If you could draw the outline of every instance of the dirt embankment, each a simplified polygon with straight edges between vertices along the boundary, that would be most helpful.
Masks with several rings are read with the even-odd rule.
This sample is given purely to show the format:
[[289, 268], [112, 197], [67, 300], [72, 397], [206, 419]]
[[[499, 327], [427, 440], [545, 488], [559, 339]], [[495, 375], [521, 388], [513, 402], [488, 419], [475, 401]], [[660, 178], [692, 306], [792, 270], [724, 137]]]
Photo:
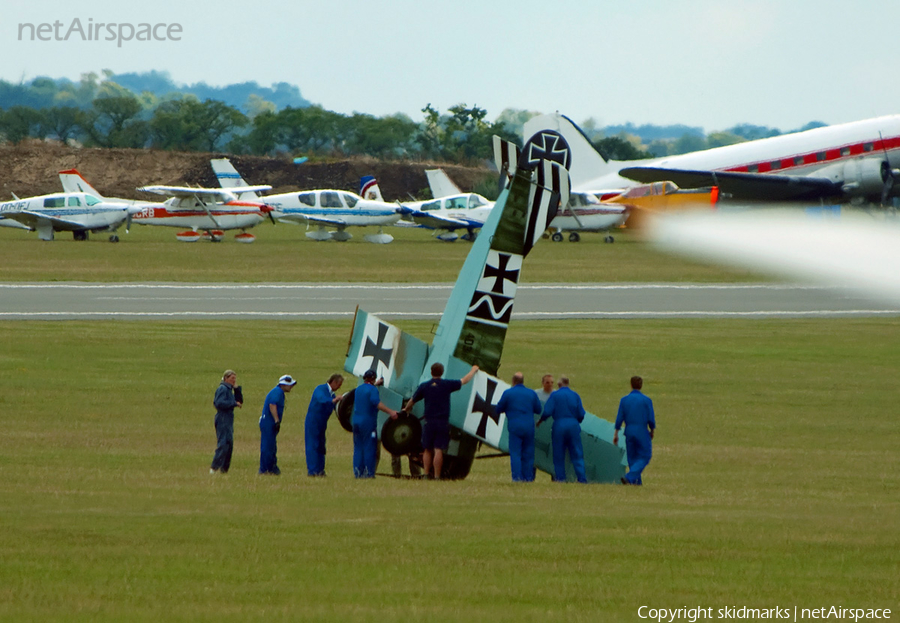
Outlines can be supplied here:
[[[77, 148], [51, 142], [27, 141], [17, 145], [0, 145], [0, 202], [12, 198], [11, 193], [25, 197], [62, 191], [57, 172], [61, 170], [75, 168], [104, 196], [140, 199], [150, 199], [147, 194], [135, 192], [137, 187], [150, 184], [219, 186], [209, 164], [210, 158], [227, 156], [222, 154], [165, 151], [145, 149], [117, 149]], [[249, 185], [266, 184], [273, 186], [271, 193], [277, 193], [323, 188], [333, 188], [358, 192], [360, 176], [373, 175], [377, 178], [384, 197], [390, 201], [418, 196], [428, 187], [424, 170], [442, 167], [462, 190], [469, 191], [491, 173], [487, 169], [434, 163], [386, 162], [365, 158], [293, 164], [292, 159], [248, 156], [228, 156]]]

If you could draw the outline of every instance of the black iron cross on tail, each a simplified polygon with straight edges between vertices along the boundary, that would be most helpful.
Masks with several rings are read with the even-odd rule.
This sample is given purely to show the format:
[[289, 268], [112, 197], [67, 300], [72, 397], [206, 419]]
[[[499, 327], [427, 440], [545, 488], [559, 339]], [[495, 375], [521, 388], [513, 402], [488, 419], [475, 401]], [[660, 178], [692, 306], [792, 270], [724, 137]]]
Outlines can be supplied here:
[[486, 438], [487, 425], [489, 418], [499, 425], [500, 416], [496, 411], [493, 401], [493, 397], [497, 387], [497, 381], [489, 378], [487, 379], [486, 396], [484, 398], [476, 391], [472, 412], [482, 414], [476, 433], [482, 440]]
[[500, 252], [497, 268], [487, 263], [484, 268], [484, 278], [495, 278], [494, 284], [491, 290], [493, 293], [504, 294], [504, 281], [508, 281], [517, 282], [519, 275], [519, 269], [506, 270], [511, 256]]
[[384, 348], [384, 342], [389, 328], [387, 324], [379, 323], [378, 330], [377, 343], [373, 342], [370, 338], [367, 337], [363, 352], [363, 357], [373, 356], [372, 368], [378, 372], [377, 363], [381, 362], [388, 370], [390, 366], [391, 355], [393, 348]]

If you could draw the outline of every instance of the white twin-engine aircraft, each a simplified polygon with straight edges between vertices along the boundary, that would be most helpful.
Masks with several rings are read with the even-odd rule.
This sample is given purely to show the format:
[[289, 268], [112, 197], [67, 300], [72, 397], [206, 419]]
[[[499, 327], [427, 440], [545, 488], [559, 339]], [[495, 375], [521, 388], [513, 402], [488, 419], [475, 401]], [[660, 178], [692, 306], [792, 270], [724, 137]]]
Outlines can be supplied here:
[[383, 226], [395, 224], [400, 218], [405, 208], [378, 200], [364, 198], [354, 193], [341, 190], [315, 190], [269, 195], [259, 199], [254, 191], [263, 187], [249, 187], [228, 159], [211, 159], [211, 165], [223, 190], [245, 195], [255, 200], [263, 201], [273, 209], [271, 216], [282, 222], [306, 224], [317, 228], [306, 232], [306, 236], [317, 241], [333, 240], [346, 241], [352, 237], [346, 227], [377, 226], [378, 233], [364, 236], [368, 242], [383, 244], [391, 242], [393, 237], [383, 232]]
[[885, 203], [896, 194], [894, 187], [900, 176], [900, 116], [896, 115], [825, 127], [675, 156], [635, 161], [607, 161], [597, 152], [577, 125], [559, 113], [535, 117], [525, 124], [526, 136], [541, 130], [555, 130], [565, 137], [573, 152], [573, 168], [570, 173], [574, 189], [595, 193], [604, 200], [638, 184], [671, 181], [682, 189], [717, 187], [721, 198], [743, 201], [791, 201], [830, 200]]
[[[54, 239], [54, 232], [71, 231], [75, 240], [87, 240], [89, 233], [110, 232], [110, 242], [118, 242], [119, 238], [116, 232], [122, 224], [126, 224], [126, 231], [130, 228], [131, 220], [144, 208], [128, 200], [104, 198], [85, 182], [80, 186], [67, 186], [64, 181], [64, 192], [21, 199], [0, 203], [0, 217], [19, 224], [26, 229], [37, 231], [39, 239], [49, 241]], [[83, 181], [77, 170], [60, 171], [60, 178], [76, 176]]]

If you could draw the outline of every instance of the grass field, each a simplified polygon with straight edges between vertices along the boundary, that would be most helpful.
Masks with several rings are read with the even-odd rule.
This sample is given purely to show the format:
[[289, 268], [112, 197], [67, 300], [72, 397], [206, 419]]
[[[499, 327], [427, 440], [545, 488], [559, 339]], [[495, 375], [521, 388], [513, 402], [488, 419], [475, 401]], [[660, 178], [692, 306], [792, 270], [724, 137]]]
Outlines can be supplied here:
[[[477, 461], [468, 480], [455, 483], [392, 480], [354, 481], [350, 473], [351, 438], [332, 420], [328, 433], [327, 479], [307, 480], [303, 466], [302, 419], [311, 389], [341, 367], [350, 325], [342, 322], [0, 323], [0, 619], [11, 621], [325, 621], [633, 621], [640, 607], [865, 607], [898, 609], [900, 590], [900, 486], [896, 380], [900, 374], [900, 318], [845, 320], [730, 320], [517, 322], [510, 327], [501, 377], [521, 368], [533, 386], [541, 372], [568, 373], [590, 411], [611, 418], [630, 374], [641, 373], [656, 407], [659, 429], [645, 487], [553, 485], [544, 474], [532, 486], [513, 486], [505, 459]], [[235, 368], [248, 405], [237, 412], [235, 461], [229, 475], [211, 477], [207, 472], [214, 445], [211, 398], [224, 368]], [[256, 423], [264, 394], [284, 372], [303, 379], [289, 397], [279, 447], [280, 478], [257, 477], [259, 432]], [[247, 246], [203, 246], [204, 253], [248, 253]], [[409, 322], [401, 327], [426, 340], [431, 324]], [[20, 248], [67, 249], [72, 243], [43, 245], [30, 240]], [[119, 253], [136, 242], [91, 246]]]
[[[0, 227], [0, 282], [47, 281], [125, 282], [133, 281], [242, 282], [453, 282], [471, 245], [463, 241], [444, 243], [434, 239], [430, 231], [418, 229], [386, 228], [397, 239], [389, 245], [373, 245], [362, 238], [372, 228], [351, 228], [354, 238], [346, 243], [309, 241], [304, 235], [305, 227], [286, 224], [272, 225], [266, 223], [253, 230], [258, 239], [252, 244], [234, 244], [231, 232], [223, 243], [182, 243], [175, 239], [176, 228], [134, 226], [130, 234], [120, 233], [121, 242], [112, 245], [101, 233], [84, 242], [75, 242], [70, 234], [58, 234], [54, 242], [40, 242], [35, 233]], [[584, 234], [580, 243], [540, 243], [530, 255], [522, 279], [532, 282], [646, 282], [665, 281], [696, 282], [759, 281], [767, 279], [747, 271], [731, 270], [694, 262], [657, 252], [629, 231], [615, 232], [616, 243], [604, 244], [602, 234]]]

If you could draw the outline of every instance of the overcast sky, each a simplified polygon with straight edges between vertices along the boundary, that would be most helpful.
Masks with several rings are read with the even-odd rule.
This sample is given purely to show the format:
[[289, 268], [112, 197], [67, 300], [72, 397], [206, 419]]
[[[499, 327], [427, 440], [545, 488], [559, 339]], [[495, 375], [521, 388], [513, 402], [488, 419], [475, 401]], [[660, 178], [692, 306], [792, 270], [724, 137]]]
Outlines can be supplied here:
[[[428, 102], [441, 111], [460, 102], [485, 108], [491, 121], [507, 107], [545, 112], [559, 111], [580, 122], [592, 116], [601, 125], [625, 123], [686, 124], [714, 131], [745, 122], [790, 130], [815, 119], [831, 124], [898, 112], [899, 83], [893, 58], [895, 30], [900, 23], [900, 2], [895, 0], [689, 1], [661, 0], [607, 2], [600, 0], [245, 0], [128, 2], [103, 0], [17, 2], [0, 0], [0, 31], [4, 43], [0, 78], [15, 81], [42, 76], [78, 78], [82, 72], [110, 69], [117, 73], [166, 70], [177, 83], [204, 82], [218, 86], [252, 79], [265, 86], [282, 81], [297, 85], [306, 99], [340, 113], [362, 112], [379, 116], [401, 112], [421, 121], [421, 110]], [[77, 17], [86, 31], [88, 23], [181, 25], [180, 41], [106, 41], [109, 32], [104, 25], [99, 40], [86, 41], [74, 30], [67, 41], [31, 41], [28, 27], [19, 41], [20, 25], [61, 22], [62, 37]]]

